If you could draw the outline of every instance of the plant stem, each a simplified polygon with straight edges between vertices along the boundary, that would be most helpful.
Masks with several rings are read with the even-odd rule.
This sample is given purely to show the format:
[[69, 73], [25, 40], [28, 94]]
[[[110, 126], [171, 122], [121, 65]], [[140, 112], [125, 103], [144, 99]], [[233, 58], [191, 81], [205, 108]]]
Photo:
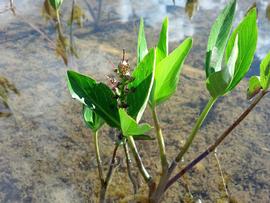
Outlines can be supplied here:
[[94, 134], [94, 141], [95, 149], [96, 159], [98, 167], [99, 177], [101, 183], [101, 187], [103, 185], [105, 181], [104, 179], [103, 170], [102, 163], [100, 155], [99, 145], [98, 136], [98, 131], [95, 131]]
[[142, 175], [146, 183], [149, 185], [152, 183], [152, 178], [149, 174], [145, 167], [144, 166], [141, 158], [138, 152], [137, 148], [135, 144], [135, 142], [132, 136], [130, 136], [126, 139], [128, 140], [128, 144], [133, 154], [135, 160], [140, 172]]
[[22, 15], [21, 15], [17, 13], [16, 15], [17, 19], [27, 24], [33, 29], [41, 35], [43, 39], [48, 41], [49, 43], [49, 47], [53, 49], [57, 48], [56, 47], [55, 43], [50, 39], [48, 35], [47, 35], [40, 29], [35, 25], [29, 22], [28, 23], [28, 19]]
[[56, 9], [57, 25], [57, 27], [59, 34], [63, 35], [62, 34], [61, 22], [59, 13], [59, 9]]
[[156, 191], [150, 195], [150, 202], [159, 202], [161, 199], [163, 195], [168, 181], [175, 168], [177, 165], [181, 160], [183, 156], [187, 151], [192, 143], [198, 131], [209, 112], [211, 108], [217, 99], [215, 98], [211, 98], [205, 107], [203, 111], [197, 121], [191, 133], [187, 139], [187, 140], [183, 148], [173, 161], [168, 169], [163, 173], [161, 177], [158, 185]]
[[105, 203], [106, 201], [106, 193], [112, 177], [116, 164], [116, 156], [117, 150], [119, 145], [117, 144], [116, 144], [114, 149], [111, 161], [108, 172], [107, 173], [106, 178], [103, 185], [102, 186], [100, 192], [99, 202], [101, 203]]
[[162, 173], [165, 174], [168, 168], [168, 161], [167, 161], [165, 145], [164, 139], [162, 134], [162, 130], [161, 130], [155, 107], [153, 107], [152, 110], [152, 116], [153, 118], [156, 131], [156, 134], [158, 142], [160, 154], [161, 163], [162, 167]]
[[187, 152], [195, 137], [202, 124], [209, 112], [213, 105], [217, 100], [217, 98], [215, 98], [211, 97], [204, 109], [200, 116], [199, 117], [195, 125], [192, 130], [191, 134], [188, 137], [183, 147], [172, 163], [169, 169], [170, 172], [174, 172], [173, 171], [177, 165], [181, 160], [186, 152]]
[[149, 194], [149, 202], [152, 203], [156, 203], [160, 202], [161, 199], [164, 193], [165, 188], [168, 180], [170, 177], [170, 175], [168, 169], [167, 170], [165, 173], [164, 172], [160, 178], [159, 182], [156, 188], [153, 192]]
[[99, 0], [98, 9], [96, 20], [96, 23], [95, 28], [97, 29], [98, 28], [101, 17], [101, 12], [102, 4], [102, 0]]
[[128, 175], [133, 186], [134, 195], [135, 194], [136, 194], [138, 190], [138, 186], [136, 180], [133, 175], [131, 171], [131, 162], [128, 146], [126, 141], [124, 144], [125, 145], [123, 145], [126, 158], [126, 163], [127, 167]]
[[226, 194], [226, 198], [229, 198], [229, 193], [227, 187], [226, 181], [225, 180], [223, 171], [218, 157], [217, 152], [217, 148], [215, 148], [214, 153], [215, 159], [216, 159], [219, 171], [221, 177], [224, 190], [225, 194]]
[[14, 3], [14, 0], [10, 0], [10, 9], [15, 17], [15, 15], [16, 15]]
[[116, 144], [114, 149], [113, 154], [110, 165], [109, 169], [107, 173], [107, 175], [105, 181], [106, 184], [109, 185], [112, 175], [116, 165], [116, 156], [117, 150], [119, 145], [117, 144]]
[[96, 21], [96, 16], [94, 12], [94, 10], [91, 5], [88, 1], [89, 0], [84, 0], [85, 3], [88, 8], [89, 11], [94, 21]]
[[99, 198], [99, 203], [106, 203], [106, 197], [107, 187], [103, 187], [100, 189]]
[[73, 35], [73, 28], [74, 14], [74, 9], [76, 2], [75, 1], [77, 0], [73, 0], [72, 3], [71, 15], [70, 22], [70, 47], [74, 48]]
[[211, 145], [202, 153], [198, 156], [185, 167], [178, 173], [172, 178], [167, 183], [165, 191], [181, 177], [188, 171], [191, 169], [198, 163], [206, 157], [217, 148], [228, 135], [243, 121], [252, 110], [268, 92], [266, 91], [262, 91], [254, 100], [250, 106], [244, 111], [232, 125], [227, 128], [221, 136], [217, 139], [215, 143]]
[[88, 9], [94, 21], [94, 28], [97, 29], [98, 29], [99, 23], [101, 18], [101, 14], [102, 4], [103, 3], [102, 0], [98, 0], [98, 5], [97, 12], [95, 15], [94, 9], [88, 1], [89, 0], [84, 0], [84, 2], [85, 2]]

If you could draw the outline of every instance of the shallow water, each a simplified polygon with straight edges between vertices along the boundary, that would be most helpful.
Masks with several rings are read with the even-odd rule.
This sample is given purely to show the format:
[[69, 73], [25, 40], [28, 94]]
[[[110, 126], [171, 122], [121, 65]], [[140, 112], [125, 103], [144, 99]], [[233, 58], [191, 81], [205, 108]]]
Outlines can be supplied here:
[[[117, 64], [121, 56], [121, 49], [126, 47], [131, 63], [135, 64], [136, 40], [139, 18], [144, 16], [147, 36], [150, 46], [154, 46], [157, 40], [161, 23], [164, 16], [169, 16], [170, 24], [170, 48], [175, 48], [186, 36], [194, 36], [194, 47], [186, 63], [177, 94], [166, 104], [160, 107], [159, 111], [168, 149], [169, 157], [173, 156], [190, 130], [194, 120], [207, 101], [208, 94], [205, 89], [203, 68], [204, 52], [210, 27], [219, 11], [225, 4], [226, 0], [199, 0], [197, 9], [191, 20], [185, 12], [185, 0], [176, 0], [176, 6], [169, 0], [156, 0], [143, 1], [127, 0], [103, 1], [102, 16], [98, 31], [93, 31], [93, 20], [89, 12], [84, 28], [76, 29], [75, 35], [80, 57], [72, 60], [68, 68], [61, 60], [55, 57], [54, 52], [43, 38], [25, 22], [26, 19], [54, 39], [54, 28], [41, 17], [41, 9], [42, 1], [26, 0], [15, 0], [18, 17], [14, 17], [11, 13], [0, 14], [0, 74], [5, 76], [15, 83], [20, 92], [20, 96], [11, 95], [9, 100], [14, 116], [0, 119], [0, 202], [95, 202], [99, 186], [91, 136], [81, 120], [81, 105], [71, 99], [66, 87], [65, 80], [66, 70], [71, 68], [90, 74], [104, 82], [105, 75], [112, 72], [111, 62]], [[270, 162], [269, 115], [270, 99], [266, 98], [247, 119], [218, 150], [221, 163], [227, 178], [230, 193], [241, 202], [270, 202]], [[189, 160], [211, 143], [219, 133], [237, 117], [238, 113], [247, 107], [249, 102], [245, 100], [246, 82], [245, 80], [235, 92], [219, 101], [209, 116], [185, 161]], [[218, 189], [221, 181], [214, 157], [211, 156], [187, 176], [191, 191], [195, 199], [199, 198], [204, 202], [215, 202], [222, 197], [222, 189]], [[266, 17], [267, 0], [257, 1], [259, 13], [258, 23], [259, 27], [259, 38], [256, 56], [250, 73], [258, 73], [258, 63], [270, 49], [270, 23]], [[133, 197], [125, 171], [125, 164], [121, 164], [115, 175], [109, 194], [112, 202], [127, 201]], [[156, 174], [160, 171], [155, 142], [138, 143], [146, 165], [152, 169], [151, 173]], [[113, 134], [105, 128], [102, 132], [101, 147], [105, 165], [109, 162], [109, 158], [112, 151], [111, 140], [106, 134]], [[164, 202], [179, 202], [184, 193], [182, 187], [176, 184], [166, 195]], [[236, 18], [238, 23], [253, 1], [240, 0]], [[143, 184], [140, 194], [147, 195]], [[147, 111], [144, 119], [152, 121]], [[0, 0], [2, 6], [6, 1]]]

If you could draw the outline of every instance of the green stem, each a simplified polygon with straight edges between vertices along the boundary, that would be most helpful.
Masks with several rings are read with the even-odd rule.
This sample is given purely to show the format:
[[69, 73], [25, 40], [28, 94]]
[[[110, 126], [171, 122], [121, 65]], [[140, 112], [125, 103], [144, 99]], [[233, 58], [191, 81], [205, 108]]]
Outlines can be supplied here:
[[165, 145], [164, 139], [162, 134], [162, 130], [161, 130], [155, 107], [153, 107], [152, 110], [152, 116], [153, 118], [156, 131], [156, 134], [158, 142], [160, 154], [161, 163], [162, 167], [162, 172], [163, 174], [167, 171], [168, 167], [168, 161], [167, 161]]
[[230, 133], [243, 121], [254, 108], [261, 100], [265, 95], [269, 93], [268, 91], [262, 91], [254, 100], [250, 106], [241, 114], [235, 122], [224, 131], [222, 135], [217, 138], [216, 142], [209, 146], [204, 152], [199, 155], [185, 167], [182, 170], [169, 180], [166, 186], [165, 191], [188, 171], [191, 169], [198, 163], [206, 157], [217, 148]]
[[59, 13], [59, 9], [56, 9], [57, 25], [57, 28], [60, 34], [61, 33], [62, 34], [61, 26], [61, 22]]
[[138, 185], [136, 180], [132, 173], [131, 168], [131, 160], [130, 156], [127, 142], [125, 142], [124, 145], [123, 145], [126, 158], [126, 162], [128, 175], [131, 182], [133, 186], [134, 195], [135, 194], [137, 194], [138, 189]]
[[176, 157], [174, 161], [171, 165], [169, 171], [172, 172], [177, 165], [182, 159], [184, 155], [188, 150], [192, 143], [196, 135], [202, 124], [209, 112], [212, 107], [217, 100], [217, 98], [215, 98], [211, 97], [204, 109], [203, 111], [199, 117], [195, 125], [192, 130], [191, 134], [188, 137], [183, 147], [179, 153]]
[[133, 154], [135, 160], [140, 172], [142, 175], [146, 183], [148, 183], [148, 185], [152, 182], [152, 178], [149, 174], [145, 167], [144, 167], [143, 163], [136, 146], [135, 143], [135, 142], [132, 136], [130, 136], [126, 139], [128, 140], [128, 144]]
[[101, 186], [104, 185], [105, 180], [104, 179], [103, 170], [102, 163], [100, 155], [99, 145], [98, 138], [98, 131], [95, 131], [94, 134], [94, 141], [95, 149], [96, 159], [98, 167], [99, 177], [100, 178]]
[[116, 154], [119, 146], [120, 145], [116, 144], [113, 152], [112, 158], [110, 164], [109, 169], [106, 176], [105, 183], [107, 187], [110, 183], [112, 176], [113, 173], [115, 168], [116, 168], [117, 165], [116, 160]]
[[158, 185], [156, 191], [150, 195], [150, 202], [159, 202], [161, 199], [164, 193], [166, 186], [167, 183], [170, 177], [177, 165], [181, 160], [184, 154], [187, 152], [195, 137], [202, 124], [209, 112], [213, 105], [216, 101], [218, 99], [214, 98], [211, 98], [205, 107], [192, 130], [191, 134], [189, 135], [183, 148], [182, 149], [171, 164], [169, 168], [163, 173], [161, 177]]

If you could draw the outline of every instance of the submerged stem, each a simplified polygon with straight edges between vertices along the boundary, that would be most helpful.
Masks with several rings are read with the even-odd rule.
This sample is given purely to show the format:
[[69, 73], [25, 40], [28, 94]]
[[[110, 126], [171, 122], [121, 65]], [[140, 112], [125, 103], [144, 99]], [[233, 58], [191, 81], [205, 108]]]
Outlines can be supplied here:
[[165, 174], [168, 168], [168, 163], [166, 155], [166, 151], [164, 139], [162, 134], [162, 130], [161, 130], [155, 107], [153, 107], [152, 110], [152, 116], [153, 118], [156, 131], [156, 134], [158, 142], [160, 154], [161, 163], [162, 167], [162, 173]]
[[59, 34], [63, 35], [62, 34], [61, 22], [59, 13], [59, 9], [56, 9], [57, 25], [57, 27]]
[[209, 112], [216, 100], [216, 98], [211, 98], [198, 119], [191, 133], [187, 139], [187, 140], [183, 148], [179, 153], [171, 164], [169, 168], [167, 168], [167, 170], [163, 172], [156, 190], [152, 195], [151, 193], [150, 200], [152, 202], [159, 202], [163, 195], [165, 190], [166, 190], [166, 186], [169, 179], [174, 170], [177, 165], [181, 160], [183, 156], [187, 151], [192, 143], [198, 131]]
[[135, 160], [140, 172], [144, 179], [147, 184], [148, 182], [148, 185], [152, 183], [152, 177], [151, 177], [143, 164], [142, 160], [140, 156], [136, 146], [135, 143], [135, 142], [132, 136], [130, 136], [126, 139], [128, 140], [128, 144], [133, 154]]
[[100, 155], [99, 145], [98, 136], [98, 131], [95, 131], [94, 134], [94, 141], [95, 149], [96, 159], [98, 167], [99, 177], [101, 183], [101, 187], [103, 185], [105, 180], [104, 179], [103, 170], [102, 163]]
[[112, 158], [110, 164], [109, 171], [108, 169], [107, 175], [105, 180], [105, 184], [108, 185], [109, 185], [112, 175], [116, 165], [116, 156], [117, 150], [119, 145], [117, 144], [116, 143], [113, 153]]
[[138, 185], [135, 178], [132, 173], [131, 168], [131, 162], [128, 146], [126, 142], [125, 141], [124, 145], [123, 145], [126, 158], [126, 162], [128, 175], [131, 182], [133, 186], [134, 195], [135, 194], [136, 194], [138, 190]]
[[215, 143], [211, 145], [202, 153], [198, 156], [185, 167], [182, 170], [169, 180], [166, 186], [166, 190], [173, 184], [188, 171], [191, 169], [198, 163], [206, 157], [217, 148], [228, 135], [243, 121], [252, 110], [268, 92], [269, 91], [262, 91], [254, 100], [250, 106], [242, 113], [234, 123], [225, 130], [223, 134], [219, 137], [218, 138]]

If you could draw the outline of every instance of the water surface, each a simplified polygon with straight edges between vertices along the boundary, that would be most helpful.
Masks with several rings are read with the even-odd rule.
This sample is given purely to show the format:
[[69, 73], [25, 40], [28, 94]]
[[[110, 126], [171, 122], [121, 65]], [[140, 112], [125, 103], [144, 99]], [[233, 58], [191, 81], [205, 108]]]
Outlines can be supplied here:
[[[15, 0], [18, 18], [9, 13], [0, 14], [0, 74], [5, 76], [15, 83], [20, 92], [20, 96], [11, 95], [10, 100], [13, 116], [0, 119], [0, 202], [95, 202], [98, 193], [99, 185], [90, 130], [86, 129], [81, 119], [81, 105], [71, 99], [65, 84], [66, 70], [71, 68], [91, 75], [103, 81], [107, 80], [105, 74], [112, 74], [112, 63], [117, 64], [121, 56], [122, 47], [126, 49], [131, 63], [135, 65], [136, 41], [139, 18], [145, 18], [148, 45], [154, 46], [158, 38], [161, 23], [164, 17], [168, 15], [170, 22], [170, 49], [175, 48], [185, 37], [192, 36], [194, 40], [194, 46], [185, 66], [177, 94], [166, 104], [160, 107], [159, 111], [170, 158], [176, 153], [199, 113], [207, 101], [208, 95], [205, 89], [203, 67], [204, 57], [209, 29], [217, 15], [227, 1], [223, 0], [199, 0], [191, 19], [185, 11], [186, 0], [176, 0], [176, 6], [169, 0], [151, 0], [147, 1], [125, 0], [103, 0], [101, 21], [97, 30], [93, 28], [94, 22], [83, 1], [78, 1], [86, 9], [87, 19], [84, 28], [75, 28], [76, 43], [79, 48], [80, 59], [73, 59], [67, 68], [60, 59], [55, 57], [54, 52], [47, 43], [25, 20], [38, 27], [54, 41], [55, 31], [53, 26], [41, 17], [42, 1], [26, 0]], [[269, 115], [270, 99], [266, 98], [247, 119], [217, 151], [227, 179], [230, 193], [241, 202], [270, 202], [270, 162]], [[191, 151], [185, 159], [185, 163], [191, 159], [215, 139], [250, 103], [244, 98], [247, 85], [245, 80], [236, 91], [218, 102], [202, 129]], [[220, 185], [220, 178], [214, 157], [211, 156], [185, 178], [195, 199], [200, 199], [204, 202], [216, 202], [224, 195]], [[270, 24], [266, 16], [267, 0], [259, 0], [257, 4], [259, 15], [258, 19], [259, 37], [256, 55], [250, 74], [258, 73], [260, 61], [270, 49]], [[116, 173], [109, 191], [111, 201], [129, 200], [133, 198], [123, 162]], [[155, 141], [138, 144], [145, 163], [150, 168], [153, 175], [159, 173], [160, 169]], [[102, 132], [101, 148], [105, 164], [108, 164], [112, 150], [111, 141], [112, 133], [105, 128]], [[185, 190], [177, 184], [166, 195], [164, 202], [178, 202], [184, 198]], [[252, 5], [253, 1], [239, 0], [236, 23], [245, 15], [245, 11]], [[146, 186], [142, 185], [140, 194], [145, 195]], [[152, 121], [147, 111], [144, 119]], [[63, 13], [64, 22], [68, 19], [67, 12]], [[65, 11], [69, 8], [70, 1], [66, 1]], [[0, 5], [4, 5], [8, 1], [1, 0]], [[118, 157], [122, 157], [123, 152], [121, 150]]]

